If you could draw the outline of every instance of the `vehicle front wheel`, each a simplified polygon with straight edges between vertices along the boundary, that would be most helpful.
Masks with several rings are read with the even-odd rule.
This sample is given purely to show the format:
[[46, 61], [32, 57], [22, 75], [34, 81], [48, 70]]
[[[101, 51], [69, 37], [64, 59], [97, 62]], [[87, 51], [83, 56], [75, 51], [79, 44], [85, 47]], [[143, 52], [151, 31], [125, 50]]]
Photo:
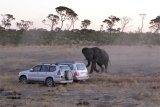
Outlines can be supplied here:
[[27, 84], [27, 80], [26, 76], [22, 76], [19, 78], [19, 82], [23, 84]]
[[48, 87], [55, 86], [55, 83], [53, 79], [51, 78], [47, 78], [45, 82], [45, 83]]

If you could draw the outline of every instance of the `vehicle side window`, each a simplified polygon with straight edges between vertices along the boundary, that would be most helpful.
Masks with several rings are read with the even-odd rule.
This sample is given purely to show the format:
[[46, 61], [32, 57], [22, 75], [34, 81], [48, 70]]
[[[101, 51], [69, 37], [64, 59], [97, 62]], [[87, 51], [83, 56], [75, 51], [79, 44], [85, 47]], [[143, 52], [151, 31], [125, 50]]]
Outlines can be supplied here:
[[49, 71], [49, 66], [47, 65], [42, 65], [41, 70], [39, 71], [44, 72]]
[[50, 66], [49, 71], [49, 72], [53, 72], [56, 71], [56, 66]]
[[41, 65], [36, 65], [38, 66], [33, 67], [33, 72], [39, 72], [41, 68]]

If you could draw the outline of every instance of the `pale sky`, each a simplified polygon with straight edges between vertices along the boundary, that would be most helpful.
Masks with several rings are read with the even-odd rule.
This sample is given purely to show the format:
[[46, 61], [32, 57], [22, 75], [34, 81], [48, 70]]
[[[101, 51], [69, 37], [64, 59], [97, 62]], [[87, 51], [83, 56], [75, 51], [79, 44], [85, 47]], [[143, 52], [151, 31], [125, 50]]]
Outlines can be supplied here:
[[[79, 20], [75, 23], [75, 28], [80, 28], [80, 24], [82, 20], [87, 19], [91, 20], [91, 25], [87, 28], [92, 29], [99, 30], [103, 20], [107, 18], [111, 15], [113, 15], [119, 17], [127, 16], [132, 18], [132, 20], [128, 26], [127, 31], [133, 31], [137, 30], [137, 28], [141, 26], [141, 17], [138, 15], [141, 13], [145, 13], [146, 15], [144, 22], [144, 31], [148, 31], [149, 23], [151, 19], [156, 18], [156, 16], [160, 15], [160, 1], [158, 0], [0, 0], [1, 5], [0, 8], [0, 14], [13, 14], [16, 19], [17, 20], [13, 21], [12, 25], [15, 25], [15, 23], [21, 20], [27, 20], [35, 22], [32, 28], [44, 28], [49, 29], [49, 27], [43, 24], [42, 20], [46, 18], [48, 14], [57, 14], [55, 10], [56, 7], [61, 6], [65, 6], [75, 11], [78, 15]], [[63, 27], [66, 27], [65, 23]], [[16, 26], [12, 26], [13, 29]]]

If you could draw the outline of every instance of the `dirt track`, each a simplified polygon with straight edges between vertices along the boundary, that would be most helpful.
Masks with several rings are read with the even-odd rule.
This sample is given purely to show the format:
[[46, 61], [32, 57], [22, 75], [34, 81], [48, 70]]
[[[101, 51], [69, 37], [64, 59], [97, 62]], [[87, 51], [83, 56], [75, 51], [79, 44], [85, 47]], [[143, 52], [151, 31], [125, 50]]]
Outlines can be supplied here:
[[[101, 74], [97, 75], [96, 73], [90, 75], [91, 79], [83, 83], [76, 83], [68, 85], [58, 85], [57, 87], [51, 88], [46, 87], [40, 84], [34, 84], [22, 85], [17, 82], [17, 73], [21, 70], [29, 68], [33, 65], [40, 63], [48, 63], [65, 60], [73, 60], [82, 61], [86, 63], [83, 56], [81, 52], [82, 47], [66, 46], [52, 46], [54, 47], [46, 46], [22, 46], [18, 47], [0, 47], [0, 71], [2, 75], [0, 77], [0, 81], [4, 81], [0, 83], [0, 101], [0, 106], [29, 106], [33, 107], [38, 106], [46, 107], [50, 106], [69, 107], [81, 106], [110, 107], [160, 107], [160, 83], [159, 85], [160, 77], [159, 79], [160, 73], [159, 74], [160, 64], [160, 46], [103, 46], [99, 47], [106, 50], [110, 56], [111, 66], [109, 66], [107, 74]], [[21, 94], [21, 99], [15, 100], [8, 99], [6, 93], [9, 91], [15, 91]], [[64, 104], [60, 103], [64, 101]]]

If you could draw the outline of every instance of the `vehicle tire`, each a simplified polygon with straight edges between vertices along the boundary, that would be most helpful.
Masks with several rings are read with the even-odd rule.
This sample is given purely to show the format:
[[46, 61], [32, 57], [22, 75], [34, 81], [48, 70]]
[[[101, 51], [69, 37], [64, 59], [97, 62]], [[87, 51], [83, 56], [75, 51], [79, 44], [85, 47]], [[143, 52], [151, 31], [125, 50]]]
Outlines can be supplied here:
[[55, 86], [55, 83], [53, 79], [51, 78], [47, 78], [45, 82], [45, 83], [48, 87]]
[[71, 72], [72, 71], [65, 71], [65, 79], [68, 80], [73, 80], [73, 76]]
[[22, 76], [19, 78], [19, 82], [23, 84], [27, 84], [28, 82], [27, 81], [27, 77], [26, 76]]

